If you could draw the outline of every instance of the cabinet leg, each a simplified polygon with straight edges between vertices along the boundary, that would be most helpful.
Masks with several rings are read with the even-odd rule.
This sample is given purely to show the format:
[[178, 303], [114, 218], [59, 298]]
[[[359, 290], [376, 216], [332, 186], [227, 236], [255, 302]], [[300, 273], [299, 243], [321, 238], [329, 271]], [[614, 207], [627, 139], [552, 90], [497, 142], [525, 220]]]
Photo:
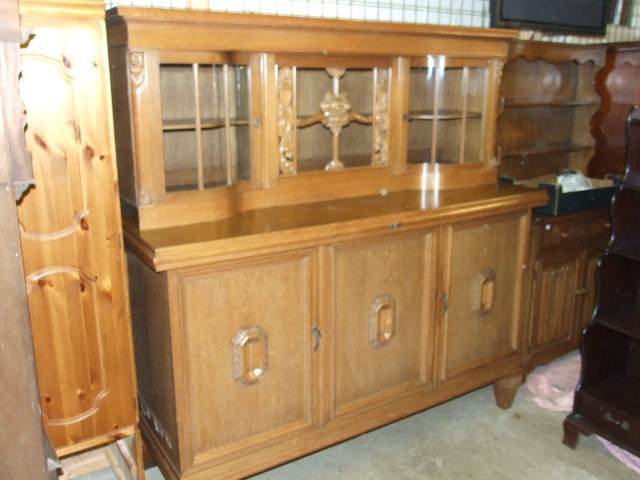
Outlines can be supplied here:
[[566, 420], [563, 424], [564, 435], [563, 436], [562, 443], [574, 450], [577, 447], [579, 439], [579, 432], [571, 425]]
[[580, 435], [589, 436], [593, 433], [591, 430], [580, 422], [581, 416], [578, 414], [571, 414], [564, 420], [563, 427], [564, 435], [562, 441], [565, 445], [573, 449], [577, 447]]
[[518, 374], [512, 376], [501, 378], [493, 383], [493, 388], [497, 406], [503, 409], [509, 409], [512, 405], [518, 389], [522, 383], [522, 376]]

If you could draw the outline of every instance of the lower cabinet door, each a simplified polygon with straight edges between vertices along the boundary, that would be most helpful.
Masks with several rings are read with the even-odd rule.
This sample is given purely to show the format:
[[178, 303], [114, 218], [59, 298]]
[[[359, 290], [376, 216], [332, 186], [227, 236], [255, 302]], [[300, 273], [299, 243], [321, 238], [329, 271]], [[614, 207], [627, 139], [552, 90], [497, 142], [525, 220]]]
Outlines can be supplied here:
[[530, 337], [529, 342], [531, 354], [553, 349], [570, 350], [575, 342], [576, 326], [577, 293], [579, 288], [579, 277], [583, 254], [582, 249], [573, 251], [556, 253], [537, 259], [534, 268], [534, 283], [532, 299], [532, 316]]
[[439, 341], [439, 376], [442, 380], [476, 367], [516, 354], [519, 345], [520, 305], [528, 224], [528, 217], [525, 213], [470, 223], [443, 227], [439, 258], [442, 263], [441, 278], [438, 295]]
[[177, 292], [175, 322], [172, 327], [179, 353], [175, 364], [177, 413], [184, 457], [194, 465], [210, 461], [221, 462], [291, 438], [310, 430], [316, 424], [313, 389], [318, 380], [314, 373], [312, 321], [314, 308], [313, 280], [314, 258], [312, 253], [304, 251], [176, 272], [168, 288]]
[[329, 257], [329, 322], [328, 331], [332, 353], [329, 365], [329, 416], [333, 418], [366, 410], [374, 405], [387, 403], [424, 389], [432, 383], [432, 328], [431, 316], [435, 274], [434, 233], [422, 231], [351, 242], [331, 247]]

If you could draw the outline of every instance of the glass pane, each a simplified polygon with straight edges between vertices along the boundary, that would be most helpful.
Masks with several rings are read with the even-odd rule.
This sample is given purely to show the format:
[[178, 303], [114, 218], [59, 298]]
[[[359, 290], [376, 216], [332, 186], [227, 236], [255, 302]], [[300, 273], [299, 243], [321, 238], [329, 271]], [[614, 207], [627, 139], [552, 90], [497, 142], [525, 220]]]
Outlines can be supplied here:
[[[374, 72], [370, 69], [348, 69], [340, 80], [340, 91], [345, 93], [351, 106], [351, 113], [364, 117], [359, 121], [355, 118], [341, 130], [339, 146], [339, 158], [346, 168], [371, 165], [372, 159], [372, 116], [374, 101]], [[366, 119], [366, 123], [363, 123], [362, 119]]]
[[297, 149], [298, 153], [297, 172], [302, 172], [324, 170], [326, 165], [332, 160], [332, 141], [331, 132], [326, 129], [320, 122], [310, 126], [298, 129], [297, 136]]
[[435, 162], [442, 163], [470, 163], [482, 161], [483, 131], [484, 122], [483, 117], [486, 90], [487, 68], [470, 68], [446, 68], [444, 72], [441, 102], [443, 106], [440, 111], [440, 117], [438, 131], [438, 155]]
[[[182, 189], [182, 186], [197, 185], [197, 168], [196, 133], [193, 126], [196, 113], [196, 103], [195, 86], [192, 65], [161, 65], [160, 72], [161, 101], [164, 136], [164, 159], [167, 191]], [[180, 92], [179, 96], [175, 92]]]
[[418, 67], [410, 69], [410, 105], [408, 143], [408, 163], [430, 163], [434, 144], [434, 128], [437, 126], [434, 121], [434, 114], [436, 95], [436, 86], [440, 84], [443, 70], [434, 66], [424, 68]]
[[250, 112], [249, 95], [249, 70], [247, 66], [193, 64], [189, 65], [174, 65], [162, 64], [160, 71], [164, 140], [166, 191], [201, 189], [227, 185], [250, 178], [251, 170], [250, 164], [251, 158], [248, 120]]
[[[294, 115], [298, 123], [296, 134], [297, 172], [302, 172], [316, 170], [323, 170], [332, 159], [332, 136], [331, 131], [322, 125], [322, 116], [320, 106], [326, 94], [333, 91], [332, 79], [324, 69], [305, 69], [297, 68], [295, 72], [296, 77], [295, 81], [296, 87], [295, 110]], [[306, 122], [312, 122], [308, 126]]]
[[[281, 173], [290, 173], [386, 164], [387, 144], [389, 69], [368, 69], [296, 68], [295, 72], [295, 117], [297, 123], [294, 132], [296, 144], [294, 166], [289, 172], [281, 169]], [[282, 111], [294, 108], [287, 101], [287, 86], [280, 86], [280, 106]], [[281, 143], [285, 140], [283, 123], [291, 122], [281, 115]], [[281, 69], [280, 77], [284, 78], [286, 69]]]
[[411, 69], [410, 88], [409, 142], [408, 163], [419, 163], [428, 162], [452, 164], [478, 162], [483, 161], [484, 116], [488, 68], [475, 68], [465, 67], [447, 68], [443, 59], [435, 59], [428, 67], [416, 67]]

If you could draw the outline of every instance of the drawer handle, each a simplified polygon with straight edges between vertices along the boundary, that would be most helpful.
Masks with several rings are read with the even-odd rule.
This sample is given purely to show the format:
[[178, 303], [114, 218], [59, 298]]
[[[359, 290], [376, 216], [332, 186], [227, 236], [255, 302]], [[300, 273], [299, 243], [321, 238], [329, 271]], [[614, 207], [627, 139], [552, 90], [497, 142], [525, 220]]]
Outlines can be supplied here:
[[[569, 231], [564, 230], [560, 230], [559, 234], [559, 238], [566, 239], [570, 238], [571, 234]], [[545, 230], [549, 232], [553, 232], [555, 227], [551, 224], [547, 223], [544, 228], [545, 228]]]
[[269, 363], [268, 352], [268, 335], [266, 331], [257, 325], [250, 328], [240, 330], [235, 336], [232, 341], [233, 349], [233, 376], [235, 381], [244, 386], [249, 386], [258, 383], [267, 372]]
[[482, 317], [488, 314], [494, 305], [496, 276], [495, 272], [491, 269], [485, 269], [481, 271], [476, 288], [476, 296], [474, 304], [474, 312], [478, 317]]
[[389, 344], [395, 333], [395, 321], [396, 303], [394, 298], [390, 295], [382, 295], [374, 300], [370, 308], [369, 315], [369, 343], [375, 348], [379, 348]]
[[613, 423], [619, 426], [624, 430], [627, 431], [630, 429], [630, 425], [628, 421], [623, 420], [619, 421], [613, 418], [612, 414], [610, 412], [606, 412], [604, 416], [604, 419], [608, 422]]

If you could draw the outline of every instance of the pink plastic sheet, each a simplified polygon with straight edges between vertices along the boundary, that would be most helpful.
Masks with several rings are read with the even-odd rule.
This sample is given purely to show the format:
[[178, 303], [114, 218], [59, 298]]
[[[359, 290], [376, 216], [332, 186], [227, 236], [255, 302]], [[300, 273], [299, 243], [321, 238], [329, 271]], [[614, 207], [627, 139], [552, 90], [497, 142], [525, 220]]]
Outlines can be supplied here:
[[[526, 398], [542, 408], [563, 412], [572, 412], [574, 393], [579, 380], [581, 367], [581, 356], [576, 354], [537, 368], [528, 375], [525, 385], [525, 394]], [[600, 437], [597, 437], [612, 455], [629, 468], [640, 474], [640, 459], [623, 449]]]

